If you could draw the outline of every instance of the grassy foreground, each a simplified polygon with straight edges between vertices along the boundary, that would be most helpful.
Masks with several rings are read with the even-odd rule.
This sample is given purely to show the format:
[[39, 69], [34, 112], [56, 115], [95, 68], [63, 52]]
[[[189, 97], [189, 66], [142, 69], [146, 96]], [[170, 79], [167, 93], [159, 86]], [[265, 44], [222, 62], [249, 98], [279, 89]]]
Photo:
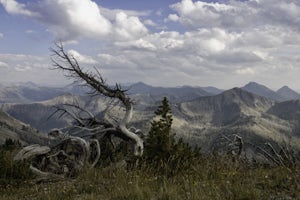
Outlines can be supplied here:
[[[174, 175], [167, 174], [162, 171], [158, 172], [150, 166], [142, 165], [133, 166], [129, 169], [123, 169], [101, 168], [91, 169], [74, 179], [62, 181], [35, 184], [31, 182], [34, 178], [26, 173], [26, 164], [20, 167], [15, 166], [15, 164], [11, 163], [11, 170], [1, 172], [0, 177], [0, 199], [53, 199], [57, 200], [62, 199], [103, 199], [122, 200], [147, 199], [151, 200], [166, 199], [247, 199], [300, 199], [300, 166], [291, 169], [280, 167], [255, 166], [250, 167], [246, 164], [241, 162], [234, 162], [230, 159], [225, 157], [221, 158], [208, 157], [200, 159], [195, 165]], [[3, 170], [6, 166], [0, 166]], [[1, 154], [2, 160], [4, 154]]]

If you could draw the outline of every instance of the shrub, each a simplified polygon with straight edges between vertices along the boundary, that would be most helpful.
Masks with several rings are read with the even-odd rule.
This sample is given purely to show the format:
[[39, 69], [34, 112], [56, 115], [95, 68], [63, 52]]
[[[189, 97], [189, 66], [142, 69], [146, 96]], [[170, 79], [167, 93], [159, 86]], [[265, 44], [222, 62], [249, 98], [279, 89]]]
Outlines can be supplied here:
[[144, 158], [145, 162], [150, 163], [154, 169], [158, 170], [159, 172], [163, 172], [172, 175], [180, 171], [188, 168], [192, 166], [200, 155], [200, 149], [196, 147], [197, 148], [192, 148], [189, 144], [184, 142], [181, 137], [177, 142], [174, 133], [172, 133], [171, 128], [173, 120], [171, 109], [168, 101], [166, 97], [164, 97], [161, 104], [155, 112], [157, 119], [151, 123], [151, 128], [149, 132], [148, 136], [145, 141], [145, 151]]
[[21, 145], [21, 144], [19, 140], [14, 140], [10, 138], [7, 138], [4, 143], [1, 147], [2, 149], [7, 150], [11, 150], [15, 149], [22, 146]]
[[0, 148], [0, 185], [4, 184], [5, 185], [12, 182], [17, 183], [24, 181], [32, 177], [32, 173], [30, 171], [29, 166], [29, 162], [23, 161], [13, 161], [13, 157], [15, 153], [16, 150], [20, 144], [18, 141], [13, 141], [9, 139], [10, 140], [6, 140], [5, 144]]

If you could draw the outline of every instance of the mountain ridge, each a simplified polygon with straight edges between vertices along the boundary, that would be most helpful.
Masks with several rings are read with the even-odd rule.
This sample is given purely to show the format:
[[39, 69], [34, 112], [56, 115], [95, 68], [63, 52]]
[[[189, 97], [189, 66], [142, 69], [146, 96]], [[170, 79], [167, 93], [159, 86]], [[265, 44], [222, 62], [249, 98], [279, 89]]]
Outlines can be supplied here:
[[[203, 149], [209, 149], [209, 147], [219, 137], [225, 134], [238, 134], [253, 143], [265, 141], [271, 141], [292, 143], [300, 148], [300, 141], [299, 137], [296, 133], [300, 128], [297, 120], [293, 120], [298, 116], [297, 112], [286, 117], [282, 117], [282, 113], [286, 108], [283, 106], [285, 102], [290, 106], [289, 110], [300, 111], [300, 104], [287, 101], [283, 102], [279, 102], [263, 96], [252, 93], [241, 88], [233, 88], [214, 95], [201, 96], [201, 93], [191, 96], [185, 99], [180, 97], [191, 92], [190, 87], [168, 88], [156, 88], [139, 82], [135, 87], [136, 91], [129, 95], [135, 101], [132, 124], [147, 134], [154, 116], [154, 111], [161, 101], [163, 96], [168, 92], [169, 96], [176, 95], [170, 103], [172, 108], [173, 118], [173, 128], [177, 135], [192, 143], [202, 145]], [[114, 106], [113, 108], [106, 112], [106, 108], [111, 102], [100, 96], [93, 96], [95, 97], [66, 93], [48, 100], [23, 104], [2, 104], [1, 108], [12, 116], [45, 132], [53, 128], [61, 128], [72, 124], [72, 119], [67, 117], [47, 119], [55, 110], [54, 106], [60, 106], [66, 103], [75, 103], [99, 116], [109, 117], [110, 116], [116, 116], [120, 118], [124, 113], [119, 105]], [[155, 94], [147, 93], [154, 88], [156, 92]], [[178, 89], [187, 90], [178, 95]], [[139, 89], [146, 92], [142, 94], [137, 92]], [[147, 87], [149, 90], [144, 90], [143, 87]]]
[[[90, 90], [86, 87], [81, 85], [77, 85], [80, 83], [75, 82], [65, 86], [59, 87], [54, 87], [40, 86], [36, 84], [31, 82], [21, 83], [10, 86], [0, 86], [0, 103], [29, 103], [41, 101], [48, 100], [66, 93], [71, 93], [77, 95], [86, 95]], [[216, 95], [221, 93], [225, 90], [210, 86], [206, 87], [194, 86], [166, 87], [162, 87], [152, 86], [142, 82], [138, 82], [132, 84], [128, 86], [123, 86], [123, 89], [125, 89], [129, 95], [150, 95], [156, 102], [165, 96], [169, 98], [170, 101], [175, 102], [186, 101], [190, 100], [195, 99], [202, 96], [211, 96]], [[300, 98], [300, 94], [291, 89], [287, 86], [284, 86], [276, 91], [276, 92], [265, 86], [261, 84], [254, 82], [250, 82], [241, 88], [249, 92], [272, 99], [279, 102]]]

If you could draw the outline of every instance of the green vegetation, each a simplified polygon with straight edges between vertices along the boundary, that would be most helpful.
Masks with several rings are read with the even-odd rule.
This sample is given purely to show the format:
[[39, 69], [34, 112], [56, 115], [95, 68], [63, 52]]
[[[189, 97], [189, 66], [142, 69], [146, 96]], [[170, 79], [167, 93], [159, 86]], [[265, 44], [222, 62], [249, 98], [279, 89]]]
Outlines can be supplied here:
[[153, 168], [146, 166], [128, 169], [98, 168], [89, 170], [75, 179], [67, 180], [58, 182], [32, 183], [33, 179], [24, 177], [22, 182], [1, 182], [0, 191], [1, 195], [0, 199], [54, 199], [52, 200], [67, 199], [139, 199], [143, 200], [152, 199], [250, 199], [300, 199], [300, 167], [289, 169], [280, 167], [274, 168], [266, 168], [262, 166], [249, 167], [243, 163], [235, 163], [230, 161], [230, 158], [207, 157], [200, 160], [198, 164], [194, 165], [189, 170], [184, 170], [172, 176], [167, 176], [163, 173], [154, 173]]
[[176, 174], [182, 170], [187, 169], [196, 162], [200, 155], [200, 148], [192, 148], [189, 144], [184, 142], [181, 138], [177, 141], [175, 139], [175, 134], [172, 133], [171, 128], [173, 119], [170, 106], [168, 101], [165, 96], [161, 104], [155, 112], [157, 118], [150, 124], [152, 125], [150, 130], [148, 136], [145, 141], [145, 151], [143, 161], [145, 162], [157, 171], [165, 173], [167, 175], [172, 175]]
[[27, 162], [14, 162], [13, 160], [13, 156], [16, 152], [17, 149], [20, 148], [20, 142], [18, 141], [13, 140], [9, 139], [6, 139], [4, 144], [0, 147], [0, 185], [13, 184], [18, 184], [23, 182], [28, 179], [32, 178], [32, 174], [30, 172], [29, 167], [29, 163]]
[[[100, 165], [81, 174], [75, 179], [71, 179], [55, 182], [42, 182], [36, 183], [35, 178], [30, 172], [28, 163], [12, 163], [12, 157], [18, 147], [18, 142], [9, 141], [0, 149], [0, 199], [93, 199], [132, 200], [139, 199], [143, 200], [192, 199], [262, 199], [300, 199], [300, 166], [284, 167], [273, 167], [262, 165], [252, 165], [240, 159], [229, 156], [207, 155], [201, 155], [198, 148], [193, 148], [181, 140], [175, 141], [175, 135], [171, 132], [172, 118], [171, 110], [166, 97], [156, 112], [157, 117], [153, 120], [151, 129], [145, 141], [145, 155], [141, 158], [131, 157], [127, 158], [129, 166], [120, 168], [109, 166], [110, 163], [124, 158], [128, 151], [128, 145], [122, 143], [113, 151], [107, 142], [102, 145], [107, 151], [103, 151], [102, 161], [106, 164]], [[11, 143], [15, 144], [13, 149]]]

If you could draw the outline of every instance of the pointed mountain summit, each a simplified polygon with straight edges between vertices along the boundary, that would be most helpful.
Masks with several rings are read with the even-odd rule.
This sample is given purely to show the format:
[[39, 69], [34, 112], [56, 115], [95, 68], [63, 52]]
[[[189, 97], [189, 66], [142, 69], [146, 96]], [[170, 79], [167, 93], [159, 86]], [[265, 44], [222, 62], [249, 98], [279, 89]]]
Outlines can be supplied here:
[[270, 108], [274, 103], [273, 101], [269, 99], [243, 90], [239, 88], [233, 88], [222, 93], [218, 95], [205, 97], [201, 97], [195, 100], [188, 102], [182, 103], [180, 106], [181, 111], [186, 115], [192, 118], [197, 119], [201, 119], [201, 122], [208, 123], [217, 126], [221, 126], [233, 124], [244, 120], [249, 116], [259, 116], [261, 112], [264, 112]]
[[286, 101], [287, 100], [300, 99], [300, 94], [291, 89], [287, 86], [283, 86], [283, 87], [277, 90], [277, 94], [278, 94], [284, 97]]
[[256, 94], [260, 96], [266, 97], [273, 100], [278, 101], [284, 101], [285, 99], [284, 97], [267, 87], [263, 85], [259, 84], [255, 82], [250, 82], [243, 87], [241, 89], [245, 90], [252, 93]]
[[142, 82], [139, 82], [135, 83], [131, 85], [127, 88], [125, 89], [129, 89], [129, 93], [134, 93], [132, 94], [141, 93], [151, 93], [159, 91], [160, 91], [164, 88], [157, 87], [157, 88], [146, 84]]

